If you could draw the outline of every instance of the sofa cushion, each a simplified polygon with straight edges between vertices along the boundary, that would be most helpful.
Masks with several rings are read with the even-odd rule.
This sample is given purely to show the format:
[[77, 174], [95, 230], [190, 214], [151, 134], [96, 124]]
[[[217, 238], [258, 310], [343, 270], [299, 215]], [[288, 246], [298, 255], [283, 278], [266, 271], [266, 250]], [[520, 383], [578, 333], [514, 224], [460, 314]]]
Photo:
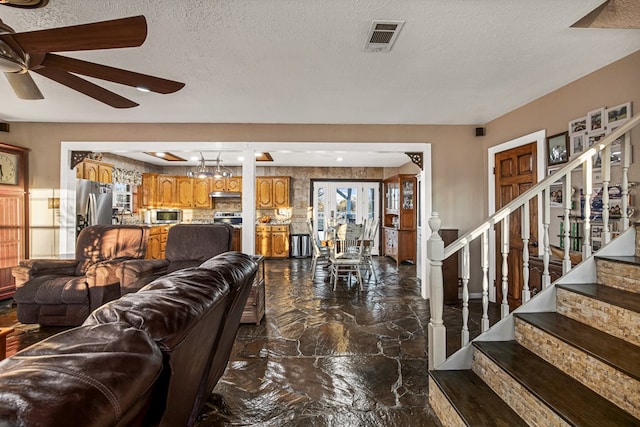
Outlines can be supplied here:
[[[173, 263], [179, 261], [200, 261], [191, 266], [196, 266], [200, 263], [205, 261], [221, 253], [228, 251], [231, 246], [233, 235], [233, 227], [227, 224], [179, 224], [170, 228], [167, 236], [166, 253], [166, 259]], [[178, 269], [170, 267], [174, 271]]]
[[144, 333], [125, 324], [115, 324], [86, 326], [67, 330], [31, 346], [0, 363], [0, 424], [15, 426], [107, 426], [140, 424], [144, 416], [162, 369], [162, 355], [153, 341]]
[[88, 288], [85, 276], [40, 276], [32, 279], [16, 290], [14, 297], [17, 303], [58, 304], [89, 304]]
[[121, 225], [117, 226], [107, 225], [96, 225], [85, 228], [80, 232], [76, 241], [76, 260], [79, 260], [76, 270], [76, 275], [80, 276], [85, 274], [89, 266], [99, 262], [116, 258], [140, 258], [144, 257], [147, 242], [148, 228], [146, 227], [134, 225]]

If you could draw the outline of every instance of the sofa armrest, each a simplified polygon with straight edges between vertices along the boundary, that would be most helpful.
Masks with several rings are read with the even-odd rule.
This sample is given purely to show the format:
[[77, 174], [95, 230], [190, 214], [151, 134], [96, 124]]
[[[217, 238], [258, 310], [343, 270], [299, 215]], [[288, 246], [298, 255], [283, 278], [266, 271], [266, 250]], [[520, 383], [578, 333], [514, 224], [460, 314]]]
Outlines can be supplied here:
[[16, 280], [16, 286], [19, 287], [29, 280], [35, 277], [47, 275], [74, 276], [76, 275], [76, 268], [78, 264], [78, 261], [74, 259], [32, 259], [20, 261], [20, 265], [12, 268], [12, 274]]
[[116, 274], [119, 279], [122, 293], [127, 293], [136, 290], [140, 287], [141, 279], [149, 279], [147, 280], [142, 280], [143, 283], [147, 283], [156, 278], [167, 273], [170, 262], [166, 259], [148, 260], [137, 259], [126, 261], [120, 265], [116, 271]]

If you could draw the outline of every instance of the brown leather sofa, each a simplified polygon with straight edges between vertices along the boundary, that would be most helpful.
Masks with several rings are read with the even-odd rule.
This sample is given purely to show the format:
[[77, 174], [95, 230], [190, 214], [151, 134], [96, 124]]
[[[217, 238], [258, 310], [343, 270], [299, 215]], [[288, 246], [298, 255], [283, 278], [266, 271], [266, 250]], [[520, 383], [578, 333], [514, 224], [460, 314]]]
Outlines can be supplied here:
[[256, 274], [258, 266], [251, 256], [237, 252], [225, 252], [197, 267], [175, 271], [155, 280], [135, 293], [130, 293], [95, 310], [82, 326], [63, 332], [30, 347], [0, 362], [0, 425], [77, 426], [189, 426], [193, 424], [216, 383], [224, 371], [236, 336], [242, 311]]
[[120, 286], [122, 294], [136, 291], [162, 275], [184, 268], [198, 266], [205, 261], [221, 253], [231, 250], [233, 235], [233, 227], [228, 224], [179, 224], [171, 227], [168, 232], [165, 250], [165, 259], [149, 260], [134, 260], [123, 263], [118, 267], [116, 274], [120, 281]]
[[85, 228], [80, 232], [76, 241], [75, 259], [34, 259], [22, 261], [19, 266], [12, 269], [12, 273], [16, 280], [16, 290], [14, 299], [17, 304], [17, 319], [23, 323], [37, 323], [47, 326], [79, 326], [93, 310], [107, 302], [120, 297], [120, 281], [116, 274], [117, 267], [125, 260], [138, 259], [145, 257], [148, 235], [148, 227], [133, 225], [96, 225]]

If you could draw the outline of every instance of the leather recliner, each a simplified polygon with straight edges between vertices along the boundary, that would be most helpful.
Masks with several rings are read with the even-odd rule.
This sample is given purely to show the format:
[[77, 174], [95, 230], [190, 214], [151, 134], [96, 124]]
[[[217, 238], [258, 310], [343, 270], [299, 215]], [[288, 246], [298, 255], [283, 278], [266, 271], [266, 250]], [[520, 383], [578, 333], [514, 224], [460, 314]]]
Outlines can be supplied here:
[[38, 323], [44, 326], [79, 326], [93, 310], [107, 302], [120, 297], [120, 281], [116, 274], [116, 269], [123, 261], [144, 258], [148, 237], [148, 227], [133, 225], [93, 225], [85, 228], [80, 232], [76, 241], [75, 259], [34, 259], [21, 261], [20, 265], [12, 269], [12, 274], [16, 280], [16, 290], [14, 298], [17, 304], [17, 320], [23, 323]]
[[233, 227], [227, 224], [179, 224], [171, 227], [168, 232], [165, 250], [166, 259], [132, 260], [121, 264], [115, 273], [119, 279], [122, 294], [135, 292], [162, 275], [186, 268], [198, 266], [205, 261], [217, 255], [231, 250], [233, 235]]

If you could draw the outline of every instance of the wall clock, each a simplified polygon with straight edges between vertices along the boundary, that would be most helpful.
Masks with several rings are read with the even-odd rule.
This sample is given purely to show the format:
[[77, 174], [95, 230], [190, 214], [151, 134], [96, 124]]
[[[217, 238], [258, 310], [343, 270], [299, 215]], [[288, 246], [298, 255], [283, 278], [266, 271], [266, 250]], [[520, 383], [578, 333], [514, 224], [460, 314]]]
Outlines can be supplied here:
[[19, 181], [20, 159], [18, 155], [10, 153], [4, 153], [0, 152], [0, 184], [11, 185], [17, 185]]

